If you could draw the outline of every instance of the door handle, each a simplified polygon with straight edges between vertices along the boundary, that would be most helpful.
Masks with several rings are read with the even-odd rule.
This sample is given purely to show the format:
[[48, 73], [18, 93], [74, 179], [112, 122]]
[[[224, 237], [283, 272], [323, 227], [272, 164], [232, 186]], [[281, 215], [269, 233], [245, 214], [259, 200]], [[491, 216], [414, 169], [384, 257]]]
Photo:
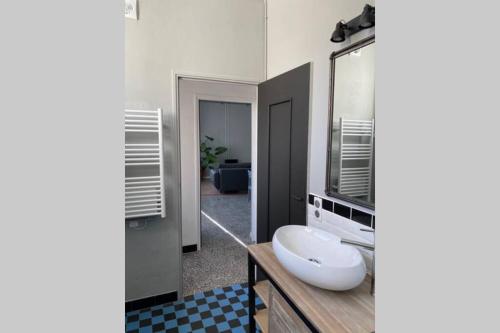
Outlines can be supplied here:
[[293, 194], [292, 198], [297, 201], [304, 201], [304, 198], [294, 195]]

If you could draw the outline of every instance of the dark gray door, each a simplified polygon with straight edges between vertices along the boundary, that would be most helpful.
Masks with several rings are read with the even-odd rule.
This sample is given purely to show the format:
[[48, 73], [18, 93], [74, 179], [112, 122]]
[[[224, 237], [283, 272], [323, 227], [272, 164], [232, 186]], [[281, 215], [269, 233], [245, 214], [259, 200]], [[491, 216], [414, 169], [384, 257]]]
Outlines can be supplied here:
[[306, 225], [307, 174], [309, 99], [310, 63], [308, 63], [260, 84], [258, 88], [258, 158], [257, 229], [257, 243], [271, 241], [275, 231], [281, 226], [291, 224]]

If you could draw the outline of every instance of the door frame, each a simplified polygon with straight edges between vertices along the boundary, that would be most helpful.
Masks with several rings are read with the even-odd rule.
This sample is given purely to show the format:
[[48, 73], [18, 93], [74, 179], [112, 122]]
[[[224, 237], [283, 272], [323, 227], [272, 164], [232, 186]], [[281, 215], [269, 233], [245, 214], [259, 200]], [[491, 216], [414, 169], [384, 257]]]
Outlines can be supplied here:
[[[257, 238], [257, 151], [258, 119], [258, 85], [260, 81], [250, 79], [226, 76], [215, 75], [178, 71], [172, 70], [172, 109], [175, 116], [175, 121], [178, 128], [178, 156], [181, 157], [181, 153], [180, 103], [180, 96], [179, 79], [186, 79], [213, 82], [240, 84], [245, 84], [255, 86], [256, 90], [256, 97], [254, 101], [239, 98], [215, 95], [195, 94], [195, 116], [196, 136], [195, 141], [197, 145], [195, 151], [194, 179], [198, 179], [195, 183], [195, 209], [198, 211], [196, 224], [197, 228], [198, 250], [200, 249], [201, 243], [201, 231], [200, 186], [199, 153], [199, 112], [199, 100], [211, 100], [251, 104], [251, 141], [252, 145], [251, 150], [252, 176], [251, 209], [251, 237], [255, 242]], [[179, 228], [178, 232], [179, 238], [180, 253], [179, 260], [180, 273], [179, 282], [179, 294], [182, 295], [183, 291], [183, 281], [182, 276], [183, 270], [182, 247], [182, 215], [180, 214]], [[178, 159], [177, 164], [180, 171], [178, 188], [180, 197], [180, 211], [182, 214], [182, 179], [181, 158]]]
[[[245, 98], [233, 97], [229, 97], [221, 95], [201, 94], [195, 94], [195, 125], [197, 129], [195, 132], [195, 140], [196, 146], [194, 159], [195, 171], [195, 180], [196, 178], [195, 187], [195, 209], [200, 212], [197, 216], [197, 221], [198, 249], [201, 249], [201, 194], [200, 182], [201, 176], [199, 167], [200, 163], [200, 114], [199, 105], [200, 101], [226, 102], [231, 103], [242, 103], [251, 105], [251, 161], [253, 166], [254, 156], [254, 149], [256, 151], [256, 141], [254, 145], [254, 130], [256, 130], [256, 126], [253, 126], [254, 120], [254, 113], [256, 116], [257, 108], [256, 101], [250, 101]], [[256, 198], [256, 193], [254, 190], [253, 179], [254, 175], [256, 176], [257, 171], [252, 166], [252, 181], [251, 204], [251, 239], [254, 241], [256, 237], [253, 232], [254, 222], [254, 216], [256, 212], [253, 211], [254, 193]]]

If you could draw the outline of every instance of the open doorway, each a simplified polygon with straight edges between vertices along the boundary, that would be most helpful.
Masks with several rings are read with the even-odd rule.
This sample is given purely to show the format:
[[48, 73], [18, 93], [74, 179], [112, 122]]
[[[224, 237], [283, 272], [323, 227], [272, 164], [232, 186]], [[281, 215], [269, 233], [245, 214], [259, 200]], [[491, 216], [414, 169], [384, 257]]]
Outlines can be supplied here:
[[256, 175], [256, 168], [251, 167], [256, 164], [257, 118], [257, 86], [252, 84], [207, 80], [180, 78], [178, 84], [179, 111], [181, 135], [181, 158], [183, 249], [182, 265], [183, 269], [183, 294], [187, 295], [247, 281], [246, 246], [254, 242], [256, 235], [256, 197], [253, 186]]
[[[233, 237], [247, 245], [251, 243], [251, 172], [252, 168], [251, 159], [251, 103], [240, 103], [200, 100], [199, 105], [199, 126], [201, 170], [200, 189], [201, 217], [202, 224], [205, 218], [213, 221], [229, 232]], [[201, 232], [202, 248], [205, 241], [210, 241], [210, 236]]]

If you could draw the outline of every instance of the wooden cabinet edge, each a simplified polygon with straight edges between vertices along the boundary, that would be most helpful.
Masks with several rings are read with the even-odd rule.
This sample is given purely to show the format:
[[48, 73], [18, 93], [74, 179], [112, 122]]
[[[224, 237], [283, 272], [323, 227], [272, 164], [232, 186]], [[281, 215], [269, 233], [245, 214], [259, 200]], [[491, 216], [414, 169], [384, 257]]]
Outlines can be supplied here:
[[263, 333], [268, 333], [269, 331], [269, 314], [268, 309], [261, 309], [263, 310], [258, 310], [254, 316], [255, 320], [257, 324], [260, 328]]
[[268, 309], [269, 307], [269, 291], [270, 293], [269, 286], [270, 284], [268, 280], [263, 280], [265, 281], [260, 281], [253, 287], [257, 295], [261, 300]]

